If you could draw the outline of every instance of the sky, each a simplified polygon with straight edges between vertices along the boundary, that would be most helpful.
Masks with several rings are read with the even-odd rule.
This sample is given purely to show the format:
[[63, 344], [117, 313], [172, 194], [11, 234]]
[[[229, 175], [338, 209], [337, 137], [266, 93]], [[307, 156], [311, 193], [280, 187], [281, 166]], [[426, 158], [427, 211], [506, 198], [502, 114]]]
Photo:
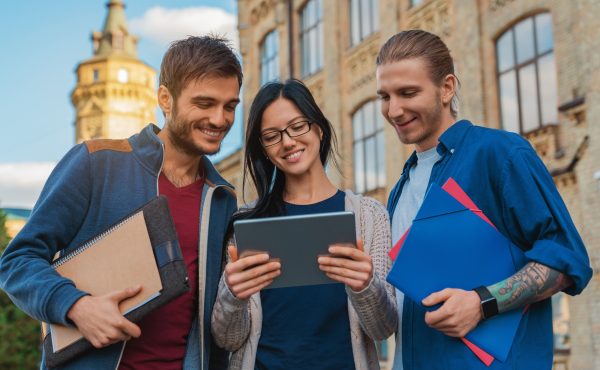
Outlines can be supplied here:
[[[75, 137], [74, 126], [75, 112], [70, 100], [70, 95], [76, 84], [75, 69], [78, 63], [93, 56], [91, 37], [92, 31], [101, 31], [107, 14], [107, 0], [62, 0], [58, 1], [32, 0], [0, 1], [0, 42], [1, 48], [0, 64], [0, 207], [32, 208], [46, 179], [57, 162], [74, 145]], [[125, 10], [130, 32], [139, 37], [138, 57], [158, 71], [162, 56], [171, 41], [191, 35], [199, 35], [211, 32], [224, 35], [232, 40], [234, 46], [238, 46], [236, 0], [125, 0]], [[238, 110], [234, 127], [224, 142], [217, 159], [230, 153], [239, 147], [242, 138], [241, 110]], [[157, 114], [159, 127], [163, 125], [162, 116]]]

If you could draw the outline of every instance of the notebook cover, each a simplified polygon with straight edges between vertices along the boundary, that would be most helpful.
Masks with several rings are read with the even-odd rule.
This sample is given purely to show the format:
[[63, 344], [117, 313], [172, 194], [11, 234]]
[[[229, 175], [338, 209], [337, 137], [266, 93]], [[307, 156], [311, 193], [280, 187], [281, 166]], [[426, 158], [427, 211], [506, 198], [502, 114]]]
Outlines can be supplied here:
[[[78, 288], [93, 295], [100, 295], [140, 284], [143, 290], [136, 296], [121, 302], [120, 309], [129, 320], [136, 322], [151, 311], [169, 302], [189, 289], [187, 271], [178, 242], [175, 229], [165, 197], [159, 196], [73, 251], [55, 261], [53, 266], [59, 274], [72, 280]], [[43, 342], [46, 364], [50, 368], [59, 366], [93, 347], [79, 332], [76, 328], [53, 324], [43, 324]]]

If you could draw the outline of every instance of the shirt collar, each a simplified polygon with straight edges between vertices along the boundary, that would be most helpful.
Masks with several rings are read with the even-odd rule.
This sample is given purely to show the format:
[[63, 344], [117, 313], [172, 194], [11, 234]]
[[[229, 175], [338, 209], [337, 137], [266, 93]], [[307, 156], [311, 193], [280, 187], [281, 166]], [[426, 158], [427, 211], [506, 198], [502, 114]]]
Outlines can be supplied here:
[[[455, 149], [460, 143], [464, 137], [468, 129], [473, 126], [471, 122], [467, 120], [459, 120], [451, 126], [440, 136], [438, 145], [437, 146], [437, 150], [440, 155], [443, 155], [447, 152], [453, 153]], [[416, 151], [414, 151], [404, 165], [402, 174], [408, 173], [406, 171], [412, 167], [417, 161]]]
[[455, 123], [451, 126], [440, 136], [439, 141], [438, 148], [438, 152], [441, 156], [447, 151], [453, 153], [457, 146], [461, 143], [469, 128], [473, 126], [471, 122], [467, 120], [460, 120]]

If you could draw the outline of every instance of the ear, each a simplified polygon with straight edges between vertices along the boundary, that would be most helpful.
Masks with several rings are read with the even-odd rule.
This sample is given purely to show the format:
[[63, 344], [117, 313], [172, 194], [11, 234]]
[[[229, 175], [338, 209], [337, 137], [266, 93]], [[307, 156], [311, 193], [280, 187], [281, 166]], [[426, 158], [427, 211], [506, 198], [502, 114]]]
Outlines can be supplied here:
[[173, 105], [174, 101], [172, 96], [167, 87], [160, 85], [157, 92], [157, 97], [158, 103], [166, 118], [170, 115], [173, 110]]
[[444, 78], [440, 87], [441, 91], [441, 99], [444, 104], [450, 104], [453, 98], [457, 91], [458, 83], [457, 77], [452, 74], [448, 74]]
[[315, 123], [316, 124], [313, 124], [314, 129], [316, 129], [318, 135], [321, 142], [323, 139], [323, 131], [319, 125]]

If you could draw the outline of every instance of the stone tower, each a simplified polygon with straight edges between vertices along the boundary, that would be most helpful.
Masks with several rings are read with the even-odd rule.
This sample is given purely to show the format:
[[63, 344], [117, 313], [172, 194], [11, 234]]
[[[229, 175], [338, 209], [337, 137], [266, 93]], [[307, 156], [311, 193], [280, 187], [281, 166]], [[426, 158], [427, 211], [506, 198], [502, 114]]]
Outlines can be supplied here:
[[129, 33], [126, 22], [125, 7], [121, 0], [110, 0], [107, 5], [108, 12], [102, 32], [92, 32], [92, 38], [94, 56], [80, 63], [76, 68], [77, 84], [72, 93], [71, 99], [76, 111], [75, 129], [76, 143], [95, 138], [125, 138], [138, 131], [150, 122], [155, 122], [156, 95], [155, 90], [156, 71], [137, 58], [137, 38]]

